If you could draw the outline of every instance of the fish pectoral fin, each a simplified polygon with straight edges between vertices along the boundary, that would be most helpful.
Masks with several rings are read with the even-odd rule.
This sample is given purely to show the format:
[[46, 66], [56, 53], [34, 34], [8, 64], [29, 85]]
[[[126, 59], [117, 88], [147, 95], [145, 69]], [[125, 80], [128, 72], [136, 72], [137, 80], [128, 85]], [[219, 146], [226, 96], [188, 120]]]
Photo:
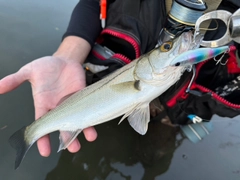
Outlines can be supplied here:
[[133, 127], [132, 128], [140, 134], [143, 135], [147, 132], [148, 126], [148, 124], [150, 120], [150, 116], [149, 103], [144, 103], [146, 104], [142, 104], [132, 111], [130, 115], [128, 117], [129, 124]]
[[62, 149], [66, 149], [73, 141], [78, 135], [82, 130], [80, 128], [79, 130], [73, 131], [60, 131], [59, 140], [60, 140], [60, 144], [58, 150], [58, 152], [62, 150]]
[[135, 80], [137, 81], [128, 81], [112, 85], [111, 87], [118, 91], [126, 93], [125, 92], [125, 90], [130, 90], [128, 89], [133, 90], [140, 91], [141, 89], [141, 84], [140, 80]]

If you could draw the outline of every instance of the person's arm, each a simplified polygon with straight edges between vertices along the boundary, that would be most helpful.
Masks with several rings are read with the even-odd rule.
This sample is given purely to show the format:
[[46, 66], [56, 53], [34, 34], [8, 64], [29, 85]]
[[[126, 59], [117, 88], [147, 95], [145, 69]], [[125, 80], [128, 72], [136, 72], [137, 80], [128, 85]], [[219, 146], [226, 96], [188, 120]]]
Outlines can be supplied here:
[[[58, 58], [59, 61], [63, 60], [69, 62], [66, 64], [73, 64], [78, 63], [82, 65], [89, 53], [95, 41], [101, 30], [99, 16], [99, 2], [92, 0], [81, 0], [74, 9], [66, 32], [63, 36], [63, 40], [56, 52], [52, 56]], [[75, 76], [77, 76], [77, 73], [81, 73], [80, 74], [81, 79], [78, 79], [78, 83], [75, 82], [74, 89], [70, 89], [65, 91], [64, 95], [61, 95], [58, 100], [59, 101], [68, 94], [70, 94], [85, 87], [85, 75], [80, 66], [78, 72], [74, 73], [74, 71], [68, 74]], [[50, 145], [49, 137], [46, 136], [38, 140], [38, 145], [39, 151], [42, 156], [48, 156], [51, 150]], [[54, 108], [55, 104], [51, 107], [42, 109], [38, 104], [38, 98], [34, 98], [35, 106], [35, 118], [37, 119], [46, 113], [47, 113], [48, 109]], [[92, 141], [96, 139], [97, 133], [93, 127], [83, 130], [84, 135], [88, 141]], [[67, 148], [71, 152], [76, 152], [81, 148], [80, 143], [77, 139]], [[59, 82], [63, 85], [67, 86], [67, 82]], [[73, 70], [73, 66], [72, 68], [71, 65], [67, 65], [67, 67]], [[63, 78], [67, 77], [66, 73]], [[55, 63], [58, 64], [59, 62]]]
[[73, 61], [78, 62], [81, 64], [83, 64], [91, 49], [91, 45], [84, 39], [76, 36], [67, 36], [60, 45], [58, 49], [53, 55], [53, 56], [58, 57], [67, 61]]
[[[39, 66], [36, 71], [32, 71], [32, 78], [28, 81], [32, 82], [36, 82], [36, 86], [32, 86], [33, 95], [34, 99], [35, 115], [35, 119], [37, 119], [46, 113], [51, 109], [55, 108], [57, 104], [58, 104], [65, 99], [62, 97], [65, 97], [85, 87], [85, 75], [81, 65], [83, 64], [91, 49], [91, 45], [85, 40], [79, 37], [75, 36], [67, 36], [62, 42], [57, 50], [52, 57], [46, 57], [40, 60], [38, 65], [33, 62], [28, 65], [34, 66], [35, 65]], [[47, 157], [51, 152], [49, 136], [45, 136], [38, 140], [37, 144], [39, 151], [41, 155]], [[46, 64], [43, 66], [48, 66], [50, 60], [55, 62], [51, 63], [55, 70], [52, 75], [48, 73], [49, 78], [49, 82], [45, 80], [43, 84], [38, 84], [42, 79], [38, 79], [38, 72], [41, 74], [48, 71], [48, 68], [44, 67], [41, 70], [41, 64]], [[90, 142], [95, 140], [97, 136], [97, 133], [93, 127], [91, 127], [83, 130], [86, 139]], [[75, 139], [68, 148], [69, 152], [75, 153], [80, 150], [81, 146], [79, 140]], [[53, 94], [50, 89], [54, 89], [54, 85], [46, 86], [52, 81], [56, 81], [55, 86], [57, 87], [55, 93], [55, 94], [59, 94], [58, 91], [64, 89], [62, 93], [51, 102], [52, 99], [51, 94]], [[37, 96], [43, 89], [51, 92], [45, 92], [46, 96]], [[46, 104], [41, 103], [46, 101]], [[59, 73], [62, 75], [58, 77]], [[40, 78], [45, 79], [43, 76]], [[47, 60], [48, 62], [43, 63]], [[60, 133], [63, 135], [65, 133]], [[72, 81], [71, 83], [70, 78]]]
[[80, 37], [84, 39], [92, 46], [99, 35], [102, 29], [101, 27], [100, 14], [99, 0], [81, 0], [76, 6], [73, 11], [66, 33], [63, 35], [63, 39], [67, 37], [68, 36], [75, 36]]
[[[51, 56], [43, 57], [33, 61], [22, 67], [19, 71], [8, 76], [0, 80], [0, 94], [6, 93], [16, 88], [25, 81], [29, 81], [31, 84], [35, 110], [35, 119], [37, 119], [48, 112], [50, 110], [56, 107], [66, 96], [84, 88], [85, 86], [85, 73], [82, 67], [82, 65], [90, 51], [92, 46], [100, 31], [99, 9], [97, 10], [99, 7], [95, 0], [81, 0], [77, 5], [72, 14], [71, 20], [67, 31], [64, 36], [63, 40], [56, 52]], [[38, 147], [39, 151], [42, 156], [49, 156], [51, 149], [49, 137], [48, 135], [38, 139]], [[83, 133], [88, 141], [92, 141], [96, 139], [97, 133], [93, 127], [83, 130]], [[69, 152], [77, 152], [81, 147], [79, 142], [76, 138], [68, 148]]]
[[[84, 61], [90, 50], [90, 44], [86, 41], [78, 37], [69, 36], [62, 42], [59, 48], [53, 56], [49, 56], [45, 57], [35, 60], [24, 66], [17, 72], [13, 74], [7, 76], [0, 81], [0, 95], [11, 91], [21, 85], [24, 81], [28, 81], [31, 83], [33, 99], [34, 99], [35, 117], [36, 120], [46, 113], [50, 110], [55, 108], [66, 96], [84, 88], [85, 86], [85, 73], [80, 63]], [[41, 138], [37, 142], [39, 151], [42, 156], [49, 156], [51, 149], [50, 143], [49, 136], [45, 136]], [[85, 136], [88, 141], [92, 141], [96, 139], [97, 134], [94, 128], [88, 128], [83, 131]], [[67, 148], [71, 152], [76, 152], [81, 148], [80, 143], [77, 139]]]
[[71, 17], [67, 30], [63, 36], [63, 41], [56, 52], [55, 51], [54, 56], [60, 57], [65, 59], [74, 60], [79, 62], [83, 64], [86, 58], [89, 53], [92, 46], [93, 46], [96, 39], [99, 35], [101, 31], [101, 26], [99, 17], [100, 9], [99, 4], [99, 0], [81, 0], [76, 6], [73, 11]]

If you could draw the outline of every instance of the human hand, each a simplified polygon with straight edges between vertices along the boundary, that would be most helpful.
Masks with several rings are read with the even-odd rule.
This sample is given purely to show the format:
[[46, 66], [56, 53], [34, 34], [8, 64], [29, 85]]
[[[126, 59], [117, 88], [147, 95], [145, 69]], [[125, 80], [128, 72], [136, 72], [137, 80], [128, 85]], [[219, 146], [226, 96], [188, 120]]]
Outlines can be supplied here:
[[[16, 88], [25, 81], [28, 80], [31, 84], [35, 110], [35, 119], [39, 118], [50, 110], [55, 108], [66, 96], [71, 94], [85, 87], [85, 74], [83, 69], [80, 63], [75, 61], [66, 61], [60, 58], [52, 56], [48, 56], [35, 60], [28, 64], [22, 67], [19, 71], [4, 78], [0, 81], [0, 94], [6, 93]], [[48, 134], [38, 140], [37, 144], [40, 154], [45, 157], [49, 156], [51, 151], [50, 140]], [[97, 138], [97, 133], [93, 127], [91, 127], [83, 130], [85, 137], [88, 141], [93, 141]], [[69, 145], [68, 150], [73, 153], [78, 151], [81, 146], [79, 141], [76, 139]]]

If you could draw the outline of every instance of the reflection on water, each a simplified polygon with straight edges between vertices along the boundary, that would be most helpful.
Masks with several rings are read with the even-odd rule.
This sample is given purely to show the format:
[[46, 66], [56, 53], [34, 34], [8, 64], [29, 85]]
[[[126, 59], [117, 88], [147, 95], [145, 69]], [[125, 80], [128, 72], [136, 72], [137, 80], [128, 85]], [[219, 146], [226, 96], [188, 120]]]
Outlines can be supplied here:
[[[50, 157], [44, 158], [39, 155], [36, 146], [30, 149], [19, 169], [15, 171], [14, 169], [15, 152], [10, 146], [7, 141], [11, 134], [23, 126], [32, 122], [34, 118], [34, 113], [30, 85], [25, 82], [21, 87], [8, 94], [0, 96], [0, 147], [0, 180], [39, 180], [46, 179], [50, 180], [65, 179], [73, 180], [78, 179], [91, 179], [96, 180], [101, 179], [114, 180], [123, 179], [140, 180], [138, 179], [175, 180], [175, 179], [194, 180], [210, 179], [224, 180], [228, 179], [235, 180], [240, 180], [240, 159], [238, 158], [240, 153], [240, 123], [239, 116], [233, 119], [214, 117], [213, 122], [214, 128], [212, 133], [201, 142], [197, 144], [190, 143], [187, 139], [183, 139], [177, 129], [162, 125], [158, 122], [154, 122], [150, 123], [149, 131], [145, 136], [141, 136], [135, 132], [126, 121], [119, 125], [117, 120], [97, 126], [99, 137], [95, 142], [89, 143], [84, 139], [81, 133], [79, 137], [82, 145], [82, 150], [75, 154], [71, 154], [66, 151], [60, 153], [56, 153], [58, 144], [58, 133], [52, 134], [52, 143], [53, 151]], [[66, 28], [72, 9], [78, 0], [65, 1], [51, 0], [34, 1], [30, 0], [17, 1], [19, 0], [0, 0], [0, 78], [16, 71], [25, 64], [36, 58], [43, 56], [52, 54], [57, 47]]]
[[96, 142], [89, 144], [84, 143], [81, 151], [73, 155], [66, 152], [62, 152], [60, 159], [56, 168], [48, 174], [46, 179], [49, 180], [59, 177], [56, 179], [79, 179], [80, 176], [83, 179], [139, 179], [151, 179], [167, 171], [170, 165], [175, 149], [180, 145], [180, 141], [176, 141], [176, 135], [178, 131], [174, 128], [164, 125], [159, 122], [153, 122], [149, 124], [149, 131], [144, 137], [134, 132], [126, 121], [117, 127], [115, 119], [114, 121], [97, 127], [100, 136]]

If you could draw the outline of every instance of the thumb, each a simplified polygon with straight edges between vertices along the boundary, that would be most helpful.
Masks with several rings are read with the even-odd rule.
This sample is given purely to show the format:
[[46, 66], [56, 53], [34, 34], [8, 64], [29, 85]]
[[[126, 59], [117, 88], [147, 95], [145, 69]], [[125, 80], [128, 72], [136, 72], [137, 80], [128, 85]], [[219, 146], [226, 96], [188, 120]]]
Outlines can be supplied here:
[[27, 74], [25, 70], [21, 69], [19, 71], [13, 74], [7, 76], [0, 80], [0, 94], [3, 94], [13, 90], [16, 88], [25, 81], [27, 80]]

